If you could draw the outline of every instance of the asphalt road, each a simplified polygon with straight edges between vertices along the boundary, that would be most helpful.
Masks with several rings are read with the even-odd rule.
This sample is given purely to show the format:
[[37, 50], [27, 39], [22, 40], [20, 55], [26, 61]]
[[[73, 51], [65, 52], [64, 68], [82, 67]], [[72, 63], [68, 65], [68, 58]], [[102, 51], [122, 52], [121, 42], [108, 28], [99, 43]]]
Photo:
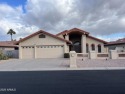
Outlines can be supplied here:
[[86, 71], [84, 70], [82, 71], [31, 71], [27, 72], [22, 71], [18, 72], [0, 72], [0, 94], [125, 94], [125, 70], [90, 70]]

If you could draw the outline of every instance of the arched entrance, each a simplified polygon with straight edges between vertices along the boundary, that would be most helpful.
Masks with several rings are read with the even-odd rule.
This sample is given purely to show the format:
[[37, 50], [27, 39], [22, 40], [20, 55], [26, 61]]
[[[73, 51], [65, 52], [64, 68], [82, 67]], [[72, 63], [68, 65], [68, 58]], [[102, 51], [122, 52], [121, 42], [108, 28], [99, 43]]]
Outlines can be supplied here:
[[82, 35], [78, 33], [74, 32], [72, 33], [70, 33], [69, 36], [69, 40], [72, 41], [72, 45], [69, 46], [69, 50], [72, 51], [73, 50], [77, 52], [75, 53], [81, 53], [81, 37]]

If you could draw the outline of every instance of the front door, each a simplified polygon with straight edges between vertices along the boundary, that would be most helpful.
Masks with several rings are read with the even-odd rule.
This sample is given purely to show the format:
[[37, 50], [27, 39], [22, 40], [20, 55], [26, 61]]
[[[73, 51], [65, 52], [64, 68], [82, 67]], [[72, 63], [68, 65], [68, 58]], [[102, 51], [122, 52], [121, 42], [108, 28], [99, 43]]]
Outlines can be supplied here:
[[76, 53], [81, 53], [81, 45], [80, 41], [76, 41], [75, 43], [74, 41], [73, 48], [75, 52], [76, 50]]

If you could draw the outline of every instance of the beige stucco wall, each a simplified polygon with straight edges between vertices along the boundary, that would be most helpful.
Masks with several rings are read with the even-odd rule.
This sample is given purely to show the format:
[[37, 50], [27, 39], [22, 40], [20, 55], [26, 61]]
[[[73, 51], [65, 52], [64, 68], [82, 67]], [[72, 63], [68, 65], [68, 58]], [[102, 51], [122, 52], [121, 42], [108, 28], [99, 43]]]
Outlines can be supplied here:
[[[24, 41], [20, 43], [19, 44], [19, 57], [21, 58], [23, 54], [22, 53], [22, 46], [35, 46], [33, 47], [37, 46], [48, 45], [62, 45], [63, 47], [63, 52], [66, 53], [68, 52], [68, 47], [66, 43], [66, 42], [60, 40], [53, 37], [49, 36], [45, 34], [46, 36], [46, 38], [39, 38], [39, 35], [37, 35]], [[49, 57], [50, 56], [53, 56], [51, 55], [50, 54], [53, 54], [57, 52], [55, 51], [59, 52], [57, 47], [57, 50], [54, 51], [54, 53], [49, 53]], [[37, 53], [38, 55], [38, 51], [36, 51]], [[35, 52], [34, 54], [36, 54]], [[37, 56], [36, 57], [37, 59]]]
[[64, 39], [63, 35], [58, 35], [58, 37], [62, 38], [63, 39]]
[[107, 52], [107, 48], [104, 47], [104, 43], [101, 42], [90, 38], [88, 37], [86, 37], [86, 43], [90, 44], [89, 45], [89, 49], [91, 52], [91, 44], [95, 44], [95, 51], [98, 52], [98, 44], [100, 44], [102, 49], [101, 50], [102, 54], [103, 53]]
[[19, 44], [19, 45], [24, 46], [29, 45], [27, 46], [31, 45], [35, 45], [33, 44], [40, 45], [64, 45], [65, 43], [65, 42], [57, 39], [50, 36], [46, 35], [46, 38], [39, 38], [39, 35], [37, 35], [24, 41]]

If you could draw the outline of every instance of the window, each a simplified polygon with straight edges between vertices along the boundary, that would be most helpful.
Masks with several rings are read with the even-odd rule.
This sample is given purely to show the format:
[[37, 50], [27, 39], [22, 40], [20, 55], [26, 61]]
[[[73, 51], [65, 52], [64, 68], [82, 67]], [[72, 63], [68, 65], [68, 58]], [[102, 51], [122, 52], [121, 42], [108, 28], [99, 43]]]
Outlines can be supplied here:
[[43, 34], [39, 35], [39, 38], [43, 38], [47, 37]]
[[90, 45], [92, 46], [92, 51], [96, 50], [95, 49], [95, 45], [94, 44]]
[[78, 41], [74, 42], [74, 45], [80, 45], [82, 44]]
[[101, 45], [99, 43], [98, 48], [98, 53], [101, 53]]
[[87, 42], [86, 47], [86, 53], [90, 52], [89, 51], [89, 46]]

